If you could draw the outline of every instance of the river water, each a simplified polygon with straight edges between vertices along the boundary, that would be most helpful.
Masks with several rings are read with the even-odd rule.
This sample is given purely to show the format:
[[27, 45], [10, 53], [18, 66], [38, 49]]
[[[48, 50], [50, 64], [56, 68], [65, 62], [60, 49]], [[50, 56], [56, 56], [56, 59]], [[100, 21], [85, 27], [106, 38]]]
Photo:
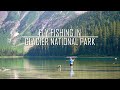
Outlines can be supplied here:
[[[0, 79], [120, 79], [120, 59], [115, 60], [114, 58], [84, 58], [86, 57], [81, 58], [77, 58], [75, 59], [73, 67], [70, 67], [69, 64], [69, 60], [68, 58], [60, 57], [61, 58], [55, 57], [40, 57], [38, 58], [28, 58], [30, 59], [22, 58], [0, 58]], [[57, 67], [60, 66], [62, 67]]]

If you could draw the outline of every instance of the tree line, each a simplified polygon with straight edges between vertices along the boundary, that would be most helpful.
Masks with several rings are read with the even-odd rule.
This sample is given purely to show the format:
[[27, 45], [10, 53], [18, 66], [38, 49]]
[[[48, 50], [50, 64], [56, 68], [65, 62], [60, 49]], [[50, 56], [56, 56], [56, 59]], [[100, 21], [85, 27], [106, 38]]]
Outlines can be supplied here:
[[19, 53], [18, 51], [10, 49], [0, 49], [0, 56], [23, 56], [23, 53]]
[[83, 35], [91, 35], [98, 36], [98, 37], [95, 42], [97, 44], [94, 46], [86, 46], [82, 45], [74, 46], [75, 45], [69, 46], [61, 46], [63, 45], [57, 46], [35, 46], [29, 50], [29, 52], [25, 55], [40, 56], [58, 56], [75, 55], [88, 55], [95, 56], [93, 55], [100, 56], [119, 56], [120, 52], [120, 12], [118, 11], [91, 11], [86, 13], [82, 15], [81, 15], [75, 19], [66, 24], [63, 28], [70, 29], [70, 28], [75, 29], [81, 29]]

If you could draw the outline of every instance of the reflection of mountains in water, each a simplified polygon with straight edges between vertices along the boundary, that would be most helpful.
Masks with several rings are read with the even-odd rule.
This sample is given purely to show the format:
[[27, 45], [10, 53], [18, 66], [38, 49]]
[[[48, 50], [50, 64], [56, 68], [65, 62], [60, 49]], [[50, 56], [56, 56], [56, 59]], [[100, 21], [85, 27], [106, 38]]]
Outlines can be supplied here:
[[[83, 66], [79, 67], [74, 67], [72, 70], [73, 71], [91, 71], [95, 72], [93, 71], [98, 72], [115, 72], [113, 71], [117, 72], [115, 71], [120, 71], [120, 66], [108, 66], [108, 68], [106, 67], [105, 69], [105, 66], [88, 66], [84, 67], [86, 66], [82, 67]], [[58, 71], [59, 68], [55, 67], [49, 67], [43, 66], [45, 67], [40, 66], [38, 67], [33, 67], [28, 69], [31, 70], [36, 70], [40, 71], [38, 70], [42, 71], [40, 70], [45, 71]], [[60, 68], [62, 72], [63, 71], [71, 71], [71, 67], [70, 69], [70, 66], [65, 66], [67, 67], [62, 67]], [[19, 70], [26, 70], [26, 68], [19, 68], [21, 69], [16, 69]], [[104, 67], [102, 68], [96, 68], [98, 67]], [[109, 69], [109, 67], [110, 67], [110, 68]], [[112, 67], [112, 68], [111, 69], [111, 67]]]
[[[71, 70], [69, 64], [70, 63], [65, 60], [67, 59], [61, 59], [61, 57], [59, 61], [59, 59], [57, 60], [56, 58], [56, 60], [51, 58], [51, 60], [49, 60], [50, 58], [48, 60], [46, 59], [34, 59], [36, 60], [32, 59], [33, 60], [24, 59], [16, 60], [18, 59], [12, 60], [13, 59], [9, 60], [0, 60], [0, 69], [1, 67], [5, 67], [7, 69], [22, 71], [27, 70], [36, 70], [40, 71], [38, 70], [51, 71], [58, 71], [59, 68], [62, 71], [69, 71]], [[105, 61], [105, 62], [100, 60], [99, 62], [94, 61], [92, 62], [93, 61], [76, 60], [73, 67], [73, 71], [97, 71], [95, 72], [100, 71], [120, 71], [120, 67], [119, 63], [114, 65], [113, 65], [110, 60], [110, 63]], [[62, 66], [58, 68], [57, 66], [60, 65]]]

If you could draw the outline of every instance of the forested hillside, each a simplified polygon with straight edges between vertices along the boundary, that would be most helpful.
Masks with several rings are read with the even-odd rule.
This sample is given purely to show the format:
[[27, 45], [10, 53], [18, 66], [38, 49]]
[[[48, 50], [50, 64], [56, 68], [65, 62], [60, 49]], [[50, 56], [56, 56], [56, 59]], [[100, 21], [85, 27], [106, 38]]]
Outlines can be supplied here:
[[66, 23], [80, 15], [80, 14], [84, 12], [68, 11], [0, 11], [0, 56], [7, 56], [22, 55], [29, 50], [30, 47], [25, 47], [24, 44], [24, 38], [23, 40], [22, 36], [27, 35], [29, 36], [38, 35], [39, 28], [43, 30], [47, 28], [59, 28], [63, 27]]
[[26, 55], [37, 56], [59, 56], [74, 55], [78, 55], [82, 56], [86, 55], [95, 56], [120, 56], [120, 11], [89, 11], [72, 20], [63, 26], [62, 28], [65, 28], [81, 29], [83, 35], [87, 35], [88, 36], [93, 35], [98, 36], [97, 40], [95, 41], [96, 45], [94, 46], [87, 46], [83, 45], [73, 46], [36, 46], [32, 47]]

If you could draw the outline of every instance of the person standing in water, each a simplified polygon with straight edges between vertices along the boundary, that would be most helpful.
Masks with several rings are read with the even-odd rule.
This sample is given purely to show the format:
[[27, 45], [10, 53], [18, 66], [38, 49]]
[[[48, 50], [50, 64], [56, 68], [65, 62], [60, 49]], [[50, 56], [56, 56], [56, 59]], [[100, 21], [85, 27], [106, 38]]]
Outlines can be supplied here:
[[73, 66], [74, 61], [70, 56], [70, 66]]
[[73, 77], [74, 73], [73, 69], [74, 59], [73, 61], [72, 57], [70, 57], [70, 62], [69, 60], [70, 64], [70, 77]]

